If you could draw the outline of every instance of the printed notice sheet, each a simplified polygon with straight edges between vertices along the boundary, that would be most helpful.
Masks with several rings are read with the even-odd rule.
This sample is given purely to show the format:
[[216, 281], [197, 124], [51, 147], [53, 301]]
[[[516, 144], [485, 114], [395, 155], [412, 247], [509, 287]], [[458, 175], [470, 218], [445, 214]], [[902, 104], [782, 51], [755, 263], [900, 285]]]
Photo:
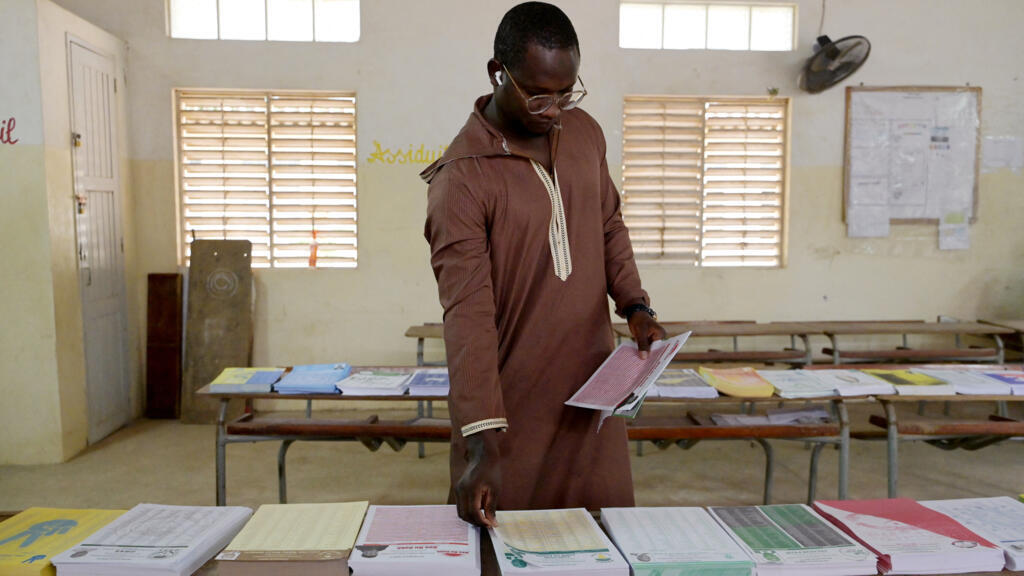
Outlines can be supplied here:
[[586, 509], [577, 509], [514, 511], [500, 511], [496, 512], [498, 527], [490, 529], [495, 552], [504, 574], [556, 572], [560, 574], [603, 574], [628, 576], [629, 566], [604, 534]]
[[754, 564], [745, 553], [703, 508], [604, 508], [601, 513], [601, 521], [616, 544], [632, 567], [636, 576], [697, 573], [708, 576], [749, 576], [754, 574]]

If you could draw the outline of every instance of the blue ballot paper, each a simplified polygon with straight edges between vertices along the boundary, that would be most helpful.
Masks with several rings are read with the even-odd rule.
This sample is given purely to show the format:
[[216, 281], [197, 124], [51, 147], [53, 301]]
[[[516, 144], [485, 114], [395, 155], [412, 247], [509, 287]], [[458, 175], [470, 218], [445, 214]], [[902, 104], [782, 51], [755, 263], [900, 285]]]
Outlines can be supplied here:
[[351, 368], [347, 363], [334, 364], [309, 365], [293, 367], [275, 386], [275, 390], [280, 394], [333, 394], [337, 393], [336, 383], [350, 375]]

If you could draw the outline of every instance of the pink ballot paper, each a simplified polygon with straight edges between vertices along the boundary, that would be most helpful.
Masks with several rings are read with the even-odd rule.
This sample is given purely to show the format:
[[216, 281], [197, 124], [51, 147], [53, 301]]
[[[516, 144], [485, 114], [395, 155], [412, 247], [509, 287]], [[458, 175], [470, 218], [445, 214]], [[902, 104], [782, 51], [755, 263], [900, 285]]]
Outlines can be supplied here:
[[624, 404], [632, 404], [646, 393], [648, 388], [654, 383], [677, 353], [691, 333], [687, 332], [678, 336], [653, 343], [646, 359], [641, 358], [635, 343], [631, 341], [619, 345], [584, 384], [565, 404], [577, 407], [594, 409], [611, 413]]

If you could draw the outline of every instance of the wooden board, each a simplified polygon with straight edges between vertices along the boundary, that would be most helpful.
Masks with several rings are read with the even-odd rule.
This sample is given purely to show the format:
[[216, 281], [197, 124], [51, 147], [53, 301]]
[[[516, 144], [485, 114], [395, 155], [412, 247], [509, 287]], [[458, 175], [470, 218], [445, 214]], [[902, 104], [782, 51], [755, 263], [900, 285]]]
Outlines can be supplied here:
[[210, 382], [226, 367], [244, 367], [250, 365], [253, 333], [252, 301], [251, 244], [248, 240], [198, 240], [192, 243], [188, 287], [188, 309], [186, 325], [185, 366], [182, 395], [182, 420], [191, 423], [215, 423], [219, 403], [214, 399], [196, 396], [195, 392]]

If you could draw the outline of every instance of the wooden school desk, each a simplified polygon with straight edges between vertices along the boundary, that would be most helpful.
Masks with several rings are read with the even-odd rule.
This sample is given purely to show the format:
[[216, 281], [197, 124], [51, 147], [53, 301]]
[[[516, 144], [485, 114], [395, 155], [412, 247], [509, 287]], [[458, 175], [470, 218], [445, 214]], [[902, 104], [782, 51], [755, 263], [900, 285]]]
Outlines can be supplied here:
[[[1014, 333], [1012, 329], [988, 324], [968, 322], [814, 322], [808, 323], [816, 333], [823, 333], [830, 341], [830, 347], [824, 348], [823, 352], [831, 356], [833, 364], [864, 362], [984, 362], [999, 364], [1004, 362], [1004, 346], [1000, 335]], [[879, 336], [896, 335], [902, 337], [902, 344], [899, 348], [881, 349], [853, 349], [840, 346], [839, 336]], [[953, 337], [954, 347], [913, 349], [908, 347], [908, 336], [912, 334], [919, 335]], [[961, 340], [963, 336], [992, 337], [996, 347], [967, 348], [962, 346]]]
[[[669, 337], [691, 331], [690, 339], [701, 338], [731, 338], [733, 342], [732, 350], [717, 350], [699, 351], [693, 350], [694, 346], [689, 340], [680, 352], [674, 358], [674, 362], [722, 362], [781, 363], [793, 365], [804, 365], [812, 363], [812, 350], [809, 344], [809, 335], [822, 333], [813, 325], [808, 323], [788, 322], [757, 323], [751, 322], [715, 322], [711, 321], [689, 322], [669, 322], [662, 323]], [[771, 337], [769, 336], [784, 336], [790, 338], [791, 346], [781, 350], [758, 350], [739, 347], [739, 338]], [[624, 338], [632, 338], [627, 324], [617, 323], [612, 326], [617, 337]], [[801, 341], [801, 346], [796, 346], [796, 339]]]
[[987, 419], [958, 419], [942, 416], [904, 415], [897, 417], [897, 406], [901, 404], [917, 404], [921, 402], [947, 402], [951, 404], [961, 404], [969, 402], [988, 402], [1003, 406], [1010, 402], [1024, 402], [1024, 396], [994, 395], [963, 395], [947, 396], [886, 395], [875, 397], [884, 407], [885, 416], [875, 415], [870, 417], [871, 423], [886, 430], [888, 485], [888, 497], [893, 498], [898, 497], [898, 446], [900, 441], [924, 441], [947, 450], [957, 449], [976, 450], [1013, 437], [1024, 437], [1024, 421], [1010, 419], [1003, 414], [993, 414]]
[[979, 322], [993, 325], [1014, 330], [1014, 333], [1004, 336], [1007, 347], [1017, 351], [1024, 351], [1024, 320], [1018, 319], [980, 319]]
[[[216, 430], [216, 501], [219, 506], [226, 504], [226, 448], [229, 443], [281, 442], [278, 455], [279, 499], [282, 503], [287, 501], [286, 474], [286, 456], [290, 445], [296, 441], [358, 441], [374, 452], [385, 444], [398, 451], [408, 442], [450, 442], [451, 425], [448, 420], [420, 417], [404, 420], [382, 420], [375, 415], [362, 419], [314, 419], [309, 407], [312, 400], [394, 402], [396, 408], [421, 400], [447, 400], [443, 397], [389, 396], [357, 396], [336, 394], [219, 393], [210, 392], [208, 384], [196, 393], [220, 400]], [[832, 444], [839, 446], [838, 498], [845, 499], [848, 490], [849, 450], [849, 419], [846, 403], [849, 398], [831, 397], [818, 400], [831, 403], [836, 422], [822, 424], [749, 426], [717, 426], [685, 413], [673, 412], [670, 416], [637, 418], [626, 426], [630, 440], [655, 442], [661, 449], [674, 445], [687, 449], [702, 440], [751, 440], [757, 442], [765, 452], [764, 502], [770, 503], [774, 465], [773, 451], [766, 440], [781, 439], [813, 442], [817, 445]], [[805, 403], [806, 399], [788, 400], [774, 397], [751, 399], [721, 397], [714, 399], [651, 398], [647, 403], [677, 408], [687, 405], [713, 410], [746, 402], [763, 401]], [[287, 418], [272, 414], [257, 414], [252, 409], [252, 402], [258, 399], [307, 400], [306, 418]], [[247, 413], [232, 422], [226, 419], [231, 399], [246, 403]], [[414, 367], [387, 367], [388, 370], [413, 371]], [[812, 457], [812, 466], [816, 466], [816, 452]]]

